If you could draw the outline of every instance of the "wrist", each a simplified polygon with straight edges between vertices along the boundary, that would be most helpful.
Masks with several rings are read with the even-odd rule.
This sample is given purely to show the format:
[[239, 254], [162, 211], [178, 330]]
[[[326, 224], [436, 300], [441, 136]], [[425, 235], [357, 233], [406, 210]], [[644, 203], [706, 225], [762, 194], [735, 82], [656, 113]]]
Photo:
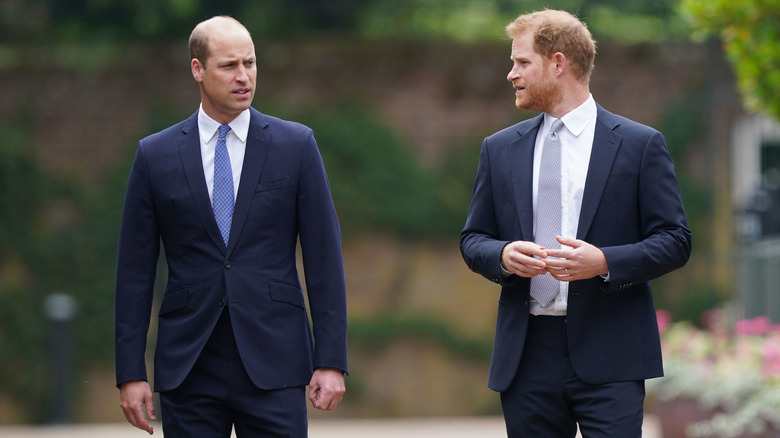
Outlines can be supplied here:
[[499, 255], [499, 264], [501, 269], [506, 272], [510, 272], [509, 271], [505, 264], [504, 265], [503, 256], [504, 252], [509, 243], [506, 243], [502, 248]]

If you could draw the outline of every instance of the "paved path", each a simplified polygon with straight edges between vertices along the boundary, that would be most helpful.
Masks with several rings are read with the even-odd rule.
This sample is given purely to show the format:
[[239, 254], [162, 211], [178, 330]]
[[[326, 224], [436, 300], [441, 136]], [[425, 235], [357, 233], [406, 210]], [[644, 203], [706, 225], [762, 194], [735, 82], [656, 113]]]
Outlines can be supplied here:
[[[311, 420], [309, 438], [429, 438], [436, 437], [457, 438], [502, 438], [506, 436], [502, 418], [492, 417], [463, 417], [443, 418], [430, 418], [378, 419]], [[40, 427], [18, 426], [0, 426], [0, 437], [5, 438], [142, 438], [148, 435], [125, 424], [90, 424], [66, 426], [44, 426]], [[647, 417], [645, 423], [643, 438], [661, 438], [657, 420], [653, 417]], [[162, 437], [161, 426], [158, 422], [155, 426], [155, 437]]]

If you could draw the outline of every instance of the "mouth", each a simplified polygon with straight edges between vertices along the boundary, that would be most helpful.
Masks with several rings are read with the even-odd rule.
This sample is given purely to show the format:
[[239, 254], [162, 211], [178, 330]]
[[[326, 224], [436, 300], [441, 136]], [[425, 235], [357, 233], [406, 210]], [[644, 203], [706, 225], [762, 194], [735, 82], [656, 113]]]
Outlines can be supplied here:
[[515, 90], [515, 94], [518, 95], [525, 90], [525, 88], [524, 86], [516, 85], [518, 86], [514, 86]]
[[250, 95], [251, 94], [251, 90], [247, 88], [241, 88], [243, 89], [238, 89], [233, 91], [233, 94], [238, 97], [246, 97]]

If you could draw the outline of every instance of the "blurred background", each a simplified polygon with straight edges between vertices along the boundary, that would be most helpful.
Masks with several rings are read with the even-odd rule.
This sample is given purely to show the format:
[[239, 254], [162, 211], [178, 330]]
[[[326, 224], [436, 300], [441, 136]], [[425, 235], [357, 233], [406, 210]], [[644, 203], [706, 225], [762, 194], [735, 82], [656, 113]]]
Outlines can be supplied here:
[[[113, 353], [113, 291], [117, 234], [125, 186], [137, 140], [192, 115], [199, 103], [198, 87], [190, 75], [187, 39], [195, 23], [216, 14], [230, 14], [246, 25], [254, 37], [259, 69], [255, 109], [312, 126], [325, 162], [342, 226], [349, 301], [350, 374], [346, 399], [333, 416], [347, 418], [419, 416], [500, 415], [498, 396], [486, 388], [498, 293], [496, 286], [466, 269], [457, 247], [467, 210], [483, 137], [535, 114], [517, 111], [508, 81], [510, 43], [502, 28], [519, 14], [546, 7], [575, 11], [589, 26], [599, 44], [591, 86], [594, 97], [604, 108], [662, 130], [674, 158], [695, 245], [689, 265], [653, 283], [657, 305], [675, 320], [699, 324], [707, 310], [730, 307], [743, 319], [763, 316], [780, 323], [780, 300], [776, 293], [780, 275], [780, 55], [777, 1], [669, 0], [291, 0], [0, 0], [0, 424], [78, 423], [123, 421], [114, 384]], [[156, 335], [150, 331], [150, 357]]]

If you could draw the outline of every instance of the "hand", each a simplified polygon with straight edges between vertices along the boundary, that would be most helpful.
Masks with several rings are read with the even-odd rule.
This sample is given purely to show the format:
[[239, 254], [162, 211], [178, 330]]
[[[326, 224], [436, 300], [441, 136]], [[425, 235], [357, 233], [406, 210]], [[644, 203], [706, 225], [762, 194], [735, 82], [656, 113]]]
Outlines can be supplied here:
[[546, 259], [546, 270], [555, 278], [560, 281], [571, 281], [591, 278], [600, 275], [606, 275], [609, 271], [606, 259], [602, 251], [598, 248], [584, 241], [567, 237], [557, 236], [556, 238], [560, 244], [570, 248], [552, 249], [546, 249], [547, 256], [555, 258]]
[[542, 275], [546, 273], [546, 264], [543, 259], [547, 257], [548, 253], [544, 248], [532, 242], [522, 241], [514, 241], [506, 245], [503, 250], [501, 261], [505, 269], [514, 274], [523, 277], [533, 277], [537, 275]]
[[153, 428], [147, 420], [147, 415], [150, 420], [156, 420], [152, 392], [148, 382], [141, 380], [135, 380], [122, 383], [120, 387], [120, 405], [128, 422], [135, 427], [145, 431], [152, 436]]
[[314, 408], [322, 410], [333, 411], [342, 399], [346, 391], [343, 374], [341, 370], [330, 368], [319, 368], [314, 371], [309, 387], [308, 397]]

